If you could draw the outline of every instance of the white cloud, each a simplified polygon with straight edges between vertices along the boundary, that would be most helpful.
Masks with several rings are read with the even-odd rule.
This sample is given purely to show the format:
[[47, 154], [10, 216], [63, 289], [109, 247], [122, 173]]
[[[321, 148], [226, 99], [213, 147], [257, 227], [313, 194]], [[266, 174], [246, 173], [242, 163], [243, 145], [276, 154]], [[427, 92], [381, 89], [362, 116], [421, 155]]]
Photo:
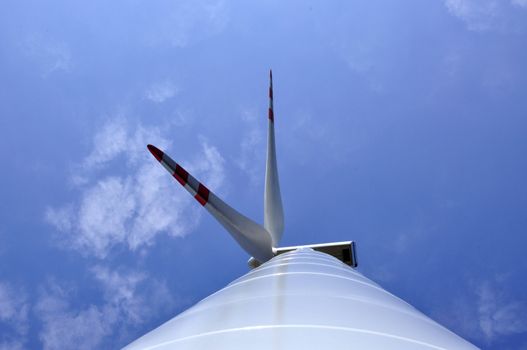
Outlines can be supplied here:
[[38, 33], [36, 33], [27, 37], [25, 41], [23, 41], [23, 48], [26, 54], [34, 60], [36, 65], [40, 71], [43, 78], [45, 78], [56, 72], [70, 72], [73, 66], [71, 50], [65, 42], [53, 39]]
[[522, 7], [523, 8], [527, 8], [527, 0], [511, 0], [511, 3], [516, 6]]
[[59, 230], [63, 232], [70, 232], [73, 228], [72, 218], [75, 214], [73, 210], [73, 205], [66, 205], [59, 208], [48, 208], [46, 212], [46, 220], [51, 223]]
[[[154, 142], [164, 150], [169, 143], [156, 128], [149, 128], [139, 125], [133, 128], [123, 119], [117, 119], [108, 122], [94, 138], [94, 148], [75, 171], [84, 175], [75, 179], [79, 193], [79, 198], [76, 202], [57, 207], [49, 207], [46, 211], [46, 220], [61, 232], [59, 239], [66, 246], [103, 259], [114, 245], [124, 245], [133, 251], [141, 247], [150, 245], [158, 234], [167, 234], [175, 237], [185, 235], [195, 227], [200, 216], [200, 208], [192, 204], [189, 196], [184, 190], [175, 188], [177, 184], [146, 150], [146, 144]], [[212, 189], [216, 190], [221, 187], [224, 179], [224, 161], [216, 148], [202, 141], [201, 153], [196, 155], [196, 159], [188, 164], [187, 169], [202, 180]], [[106, 176], [89, 176], [101, 170], [105, 171]]]
[[490, 28], [497, 14], [499, 3], [495, 0], [446, 0], [445, 3], [450, 13], [466, 22], [469, 30], [480, 31], [491, 29]]
[[527, 0], [511, 0], [510, 2], [501, 0], [445, 0], [445, 4], [450, 13], [465, 22], [468, 29], [472, 31], [481, 32], [492, 30], [505, 31], [514, 30], [518, 30], [519, 26], [516, 22], [514, 15], [515, 7], [527, 7]]
[[[349, 69], [356, 77], [360, 77], [360, 82], [376, 93], [382, 93], [385, 88], [384, 76], [386, 72], [386, 61], [379, 58], [385, 56], [384, 51], [391, 49], [385, 44], [394, 40], [382, 40], [392, 36], [395, 32], [388, 30], [389, 26], [379, 26], [369, 22], [375, 17], [361, 16], [362, 11], [355, 6], [340, 6], [337, 10], [328, 8], [313, 18], [319, 37], [324, 37], [329, 50], [333, 51], [335, 58], [345, 63]], [[393, 12], [387, 9], [388, 14]]]
[[64, 300], [68, 296], [61, 290], [55, 289], [52, 293], [43, 295], [37, 305], [37, 312], [43, 324], [39, 337], [43, 345], [43, 349], [94, 349], [100, 347], [103, 338], [111, 334], [113, 325], [117, 321], [117, 316], [114, 309], [110, 307], [101, 308], [92, 305], [85, 309], [79, 312], [75, 312], [69, 309], [69, 304]]
[[[168, 43], [177, 47], [184, 47], [211, 36], [219, 34], [226, 27], [229, 18], [227, 4], [224, 0], [206, 0], [201, 2], [189, 1], [184, 1], [174, 2], [172, 1], [162, 2], [160, 7], [153, 9], [149, 14], [149, 18], [153, 17], [157, 19], [150, 22], [155, 24], [147, 34], [147, 41], [151, 44], [164, 44]], [[150, 13], [158, 11], [157, 15]]]
[[373, 62], [371, 58], [374, 54], [373, 51], [373, 47], [364, 43], [358, 42], [359, 43], [354, 42], [350, 43], [345, 43], [346, 47], [344, 49], [348, 54], [345, 59], [349, 66], [354, 72], [362, 74], [367, 74], [372, 70], [373, 66]]
[[28, 321], [29, 304], [26, 300], [25, 293], [18, 290], [8, 283], [0, 281], [0, 329], [2, 329], [2, 334], [0, 334], [0, 349], [22, 349], [25, 342], [25, 337], [28, 331], [29, 326]]
[[137, 297], [135, 294], [138, 284], [145, 280], [146, 275], [142, 273], [133, 272], [135, 273], [122, 274], [101, 266], [97, 266], [92, 269], [92, 272], [97, 280], [104, 286], [105, 296], [106, 300], [113, 305], [118, 305], [122, 308], [122, 312], [128, 321], [135, 323], [140, 322], [144, 300], [140, 297]]
[[379, 54], [378, 53], [382, 48], [376, 38], [369, 38], [369, 42], [364, 38], [354, 38], [352, 41], [346, 38], [341, 40], [333, 39], [333, 46], [339, 55], [347, 65], [349, 69], [364, 79], [370, 89], [375, 92], [380, 93], [383, 91], [384, 87], [380, 78], [381, 67], [376, 58]]
[[93, 276], [103, 289], [104, 301], [99, 305], [92, 304], [81, 306], [79, 310], [71, 305], [72, 294], [76, 291], [64, 287], [52, 281], [48, 287], [42, 290], [36, 306], [36, 313], [43, 325], [39, 335], [44, 349], [84, 349], [107, 348], [124, 345], [123, 342], [129, 341], [129, 330], [135, 326], [140, 325], [159, 313], [166, 312], [174, 307], [174, 302], [164, 282], [147, 278], [146, 274], [135, 272], [112, 271], [106, 267], [96, 266], [92, 271]]
[[506, 284], [506, 280], [498, 278], [497, 279], [481, 281], [473, 284], [473, 293], [470, 295], [465, 295], [454, 299], [450, 308], [446, 310], [444, 308], [436, 312], [436, 317], [444, 324], [459, 330], [463, 336], [475, 339], [485, 339], [488, 344], [499, 344], [505, 337], [523, 333], [527, 333], [527, 320], [525, 316], [527, 313], [527, 304], [524, 300], [520, 300], [509, 294]]
[[258, 123], [258, 119], [265, 117], [262, 115], [258, 115], [257, 111], [249, 110], [244, 110], [242, 113], [242, 119], [244, 127], [240, 145], [240, 154], [236, 159], [236, 163], [239, 168], [248, 175], [251, 182], [254, 186], [258, 180], [262, 180], [263, 176], [266, 148], [264, 141], [267, 123]]
[[510, 299], [499, 286], [493, 285], [489, 282], [484, 282], [475, 290], [478, 298], [478, 318], [480, 328], [487, 340], [492, 341], [498, 336], [515, 334], [527, 332], [527, 320], [524, 315], [527, 315], [527, 306], [526, 302]]
[[[123, 118], [117, 118], [107, 122], [98, 133], [94, 136], [94, 147], [90, 154], [85, 159], [83, 163], [83, 170], [90, 170], [95, 167], [103, 165], [128, 150], [131, 145], [130, 133], [129, 126]], [[157, 130], [152, 131], [153, 136], [159, 136]]]
[[201, 141], [202, 150], [203, 154], [196, 158], [188, 167], [189, 170], [196, 174], [204, 174], [204, 182], [211, 188], [216, 189], [220, 187], [224, 181], [225, 176], [224, 165], [224, 160], [220, 153], [214, 146], [210, 146], [203, 138]]
[[155, 103], [161, 103], [165, 101], [174, 97], [178, 92], [177, 88], [169, 79], [164, 81], [155, 83], [150, 86], [145, 93], [145, 97], [149, 100]]
[[[285, 136], [285, 150], [290, 158], [299, 164], [305, 165], [314, 163], [314, 156], [323, 153], [325, 156], [317, 158], [316, 162], [317, 166], [323, 167], [327, 165], [333, 166], [335, 163], [348, 163], [352, 152], [362, 147], [369, 141], [362, 135], [363, 127], [360, 125], [355, 125], [355, 121], [351, 120], [346, 121], [347, 130], [351, 130], [346, 134], [342, 134], [340, 129], [342, 129], [342, 120], [337, 118], [331, 119], [326, 119], [321, 124], [316, 116], [316, 112], [311, 110], [300, 109], [290, 113], [289, 119], [295, 122], [290, 122], [281, 132]], [[352, 128], [347, 124], [353, 124]]]
[[24, 344], [23, 342], [14, 340], [15, 341], [8, 341], [0, 342], [0, 350], [20, 350], [24, 349]]

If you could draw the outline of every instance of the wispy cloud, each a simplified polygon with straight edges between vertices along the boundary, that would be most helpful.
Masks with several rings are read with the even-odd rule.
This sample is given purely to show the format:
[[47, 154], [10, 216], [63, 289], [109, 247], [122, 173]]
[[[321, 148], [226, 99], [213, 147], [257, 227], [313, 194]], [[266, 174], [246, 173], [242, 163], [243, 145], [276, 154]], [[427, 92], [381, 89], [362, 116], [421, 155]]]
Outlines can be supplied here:
[[365, 142], [364, 137], [360, 135], [361, 127], [354, 127], [346, 126], [349, 131], [344, 138], [339, 131], [343, 124], [342, 120], [332, 119], [325, 119], [324, 123], [320, 123], [317, 114], [314, 110], [299, 109], [292, 112], [290, 118], [294, 121], [286, 125], [286, 129], [281, 131], [281, 133], [287, 135], [285, 143], [288, 153], [297, 162], [304, 165], [313, 163], [314, 155], [324, 153], [324, 157], [322, 157], [316, 161], [319, 166], [330, 160], [337, 163], [348, 162], [350, 155], [354, 150], [364, 146]]
[[342, 60], [347, 64], [348, 68], [356, 74], [362, 77], [371, 91], [378, 93], [382, 93], [384, 89], [380, 74], [381, 68], [379, 67], [379, 63], [376, 59], [380, 50], [379, 44], [374, 41], [365, 43], [363, 38], [357, 38], [357, 40], [334, 40], [333, 45], [336, 51], [340, 55]]
[[527, 7], [527, 1], [523, 0], [511, 0], [510, 2], [501, 0], [445, 0], [445, 4], [449, 12], [453, 15], [464, 21], [468, 29], [472, 31], [481, 32], [492, 30], [506, 31], [511, 29], [515, 30], [512, 16], [513, 12], [519, 7]]
[[267, 124], [262, 123], [258, 123], [258, 118], [263, 118], [256, 111], [247, 109], [242, 112], [241, 119], [243, 123], [244, 130], [242, 132], [242, 137], [240, 145], [240, 153], [236, 159], [236, 163], [241, 170], [246, 173], [250, 180], [252, 185], [256, 185], [257, 181], [263, 179], [263, 167], [266, 151], [264, 140], [266, 131], [266, 128], [262, 128]]
[[145, 97], [149, 100], [155, 103], [161, 103], [165, 101], [174, 97], [178, 93], [178, 89], [172, 81], [168, 80], [163, 81], [152, 84], [145, 92]]
[[43, 325], [39, 335], [44, 349], [90, 349], [121, 346], [123, 341], [129, 341], [128, 330], [147, 321], [157, 314], [170, 309], [174, 306], [174, 301], [164, 282], [149, 278], [143, 273], [131, 271], [115, 271], [103, 266], [96, 266], [91, 270], [93, 278], [98, 282], [103, 291], [104, 301], [98, 305], [94, 304], [87, 305], [79, 310], [71, 305], [75, 290], [50, 280], [47, 287], [42, 289], [36, 305], [36, 313]]
[[[122, 118], [117, 118], [107, 121], [95, 135], [93, 141], [93, 148], [89, 155], [81, 163], [82, 170], [92, 171], [98, 169], [122, 154], [126, 152], [130, 153], [134, 153], [138, 151], [139, 144], [132, 142], [136, 139], [144, 139], [144, 128], [136, 129], [134, 134], [131, 135], [130, 125]], [[151, 137], [159, 137], [160, 132], [156, 129], [148, 129]]]
[[[162, 136], [160, 130], [139, 125], [132, 126], [122, 118], [108, 121], [94, 137], [94, 148], [75, 170], [80, 175], [73, 176], [79, 196], [77, 201], [56, 207], [48, 207], [45, 214], [47, 222], [56, 227], [62, 234], [58, 236], [60, 242], [67, 247], [102, 258], [106, 256], [111, 248], [117, 245], [123, 245], [134, 251], [139, 248], [150, 245], [158, 234], [167, 234], [175, 237], [185, 235], [195, 227], [200, 216], [199, 208], [191, 203], [188, 194], [181, 189], [175, 190], [175, 182], [157, 162], [146, 151], [146, 144], [154, 142], [165, 150], [170, 142]], [[224, 181], [224, 160], [215, 147], [209, 145], [202, 139], [200, 152], [193, 161], [185, 163], [189, 169], [212, 188], [219, 189]]]
[[25, 293], [13, 287], [10, 283], [0, 281], [0, 329], [2, 329], [2, 333], [0, 335], [0, 349], [21, 349], [24, 347], [25, 339], [29, 326], [28, 320], [29, 304], [26, 299]]
[[494, 285], [487, 281], [480, 284], [476, 289], [478, 318], [480, 328], [487, 340], [491, 341], [501, 335], [509, 335], [527, 332], [527, 320], [524, 315], [527, 315], [527, 305], [525, 302], [509, 298], [500, 286]]
[[490, 29], [493, 25], [493, 23], [498, 15], [499, 7], [499, 2], [494, 0], [446, 0], [445, 3], [450, 13], [461, 19], [466, 23], [469, 30], [481, 31]]
[[527, 0], [511, 0], [511, 3], [516, 6], [522, 7], [523, 8], [527, 8]]
[[33, 59], [40, 72], [41, 77], [46, 78], [57, 71], [68, 72], [73, 68], [72, 54], [70, 48], [66, 42], [47, 37], [41, 34], [35, 33], [28, 36], [22, 43], [23, 48], [27, 56]]
[[184, 47], [190, 44], [204, 39], [222, 32], [229, 20], [228, 9], [227, 3], [222, 0], [208, 0], [198, 2], [192, 1], [166, 2], [161, 6], [155, 9], [158, 13], [153, 16], [157, 18], [147, 35], [147, 41], [153, 44], [169, 44], [178, 47]]
[[472, 283], [472, 293], [468, 295], [462, 295], [452, 301], [451, 308], [446, 311], [443, 307], [440, 312], [436, 313], [437, 318], [444, 324], [452, 328], [458, 329], [464, 336], [476, 339], [483, 339], [489, 344], [497, 344], [503, 341], [504, 337], [518, 334], [527, 333], [527, 320], [524, 318], [527, 313], [527, 303], [523, 300], [517, 298], [509, 293], [505, 282], [509, 279], [498, 278]]
[[23, 342], [14, 340], [15, 341], [10, 341], [0, 342], [0, 350], [20, 350], [25, 349], [24, 344]]

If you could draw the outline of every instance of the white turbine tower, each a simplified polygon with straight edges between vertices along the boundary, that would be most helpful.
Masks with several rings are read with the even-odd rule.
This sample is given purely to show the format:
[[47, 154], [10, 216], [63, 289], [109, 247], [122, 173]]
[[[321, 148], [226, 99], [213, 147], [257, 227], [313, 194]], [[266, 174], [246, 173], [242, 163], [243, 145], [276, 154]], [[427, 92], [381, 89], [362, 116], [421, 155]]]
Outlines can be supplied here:
[[158, 148], [148, 144], [148, 149], [174, 178], [209, 211], [251, 257], [249, 264], [253, 270], [127, 346], [126, 350], [147, 349], [165, 350], [172, 349], [359, 349], [385, 350], [470, 349], [477, 348], [432, 320], [408, 304], [365, 277], [354, 269], [357, 265], [355, 246], [352, 241], [292, 247], [277, 247], [284, 229], [284, 218], [278, 178], [275, 143], [272, 76], [271, 72], [269, 94], [270, 99], [267, 161], [264, 200], [264, 227], [233, 209]]

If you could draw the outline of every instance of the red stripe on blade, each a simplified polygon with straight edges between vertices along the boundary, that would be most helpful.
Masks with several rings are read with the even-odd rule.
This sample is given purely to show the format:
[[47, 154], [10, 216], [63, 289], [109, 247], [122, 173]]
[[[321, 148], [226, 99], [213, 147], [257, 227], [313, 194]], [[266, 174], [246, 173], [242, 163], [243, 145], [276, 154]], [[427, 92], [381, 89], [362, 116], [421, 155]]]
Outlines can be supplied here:
[[147, 147], [148, 149], [157, 160], [160, 161], [162, 160], [163, 156], [164, 153], [156, 147], [150, 144], [148, 144]]
[[197, 193], [195, 196], [196, 199], [204, 206], [208, 201], [209, 197], [209, 193], [210, 193], [209, 189], [200, 183], [198, 189]]
[[180, 184], [184, 186], [188, 181], [188, 177], [189, 175], [187, 171], [178, 164], [176, 164], [176, 168], [174, 173], [173, 174], [173, 175]]
[[274, 113], [272, 109], [270, 107], [269, 110], [268, 116], [270, 120], [274, 122]]

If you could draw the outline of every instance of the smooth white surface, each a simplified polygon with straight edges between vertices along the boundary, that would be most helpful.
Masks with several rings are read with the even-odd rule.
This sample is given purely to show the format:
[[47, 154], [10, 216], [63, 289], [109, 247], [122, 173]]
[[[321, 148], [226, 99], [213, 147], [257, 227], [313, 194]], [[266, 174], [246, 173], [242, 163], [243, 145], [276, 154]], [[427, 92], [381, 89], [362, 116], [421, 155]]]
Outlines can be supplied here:
[[127, 346], [126, 350], [145, 349], [334, 349], [475, 349], [477, 348], [424, 315], [410, 305], [388, 292], [378, 285], [333, 257], [310, 249], [304, 249], [280, 255], [248, 273], [171, 320]]

